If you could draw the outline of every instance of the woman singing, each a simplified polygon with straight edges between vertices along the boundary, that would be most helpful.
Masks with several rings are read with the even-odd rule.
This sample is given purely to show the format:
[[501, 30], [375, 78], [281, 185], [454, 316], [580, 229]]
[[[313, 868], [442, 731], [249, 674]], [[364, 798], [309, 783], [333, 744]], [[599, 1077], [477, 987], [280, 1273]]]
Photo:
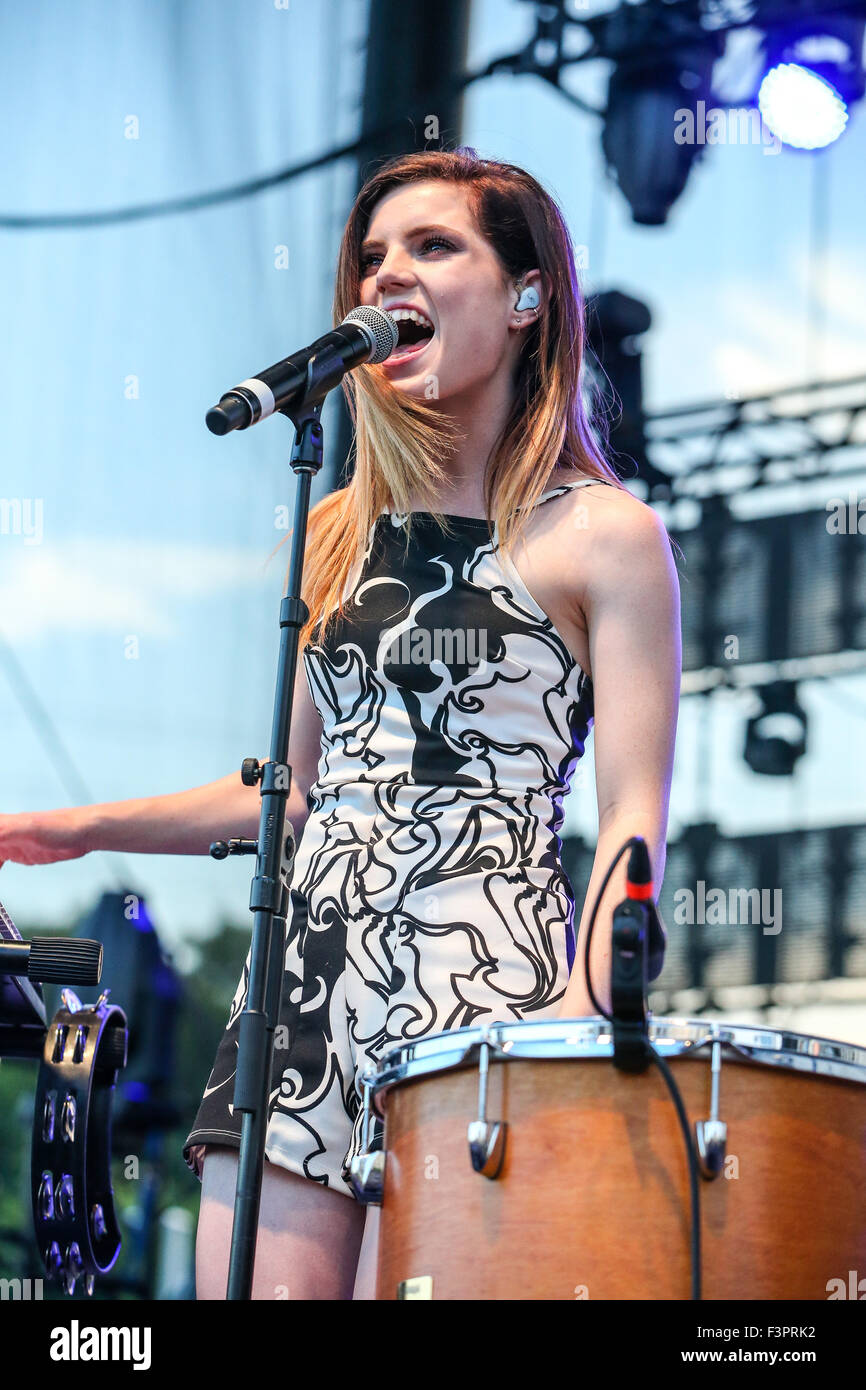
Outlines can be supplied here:
[[[593, 440], [579, 392], [585, 328], [569, 235], [555, 202], [529, 174], [463, 150], [409, 155], [386, 164], [366, 183], [352, 209], [339, 252], [334, 321], [359, 304], [379, 306], [400, 320], [400, 344], [381, 366], [362, 366], [345, 379], [356, 423], [357, 462], [352, 481], [312, 509], [305, 565], [305, 596], [310, 612], [296, 688], [289, 759], [294, 773], [288, 811], [298, 841], [271, 1086], [254, 1298], [352, 1298], [366, 1213], [348, 1184], [348, 1163], [360, 1144], [358, 1076], [397, 1043], [472, 1024], [593, 1015], [581, 967], [574, 970], [574, 900], [560, 858], [564, 798], [593, 726], [599, 832], [577, 938], [578, 955], [600, 882], [624, 840], [638, 834], [648, 842], [656, 886], [662, 881], [680, 678], [679, 591], [670, 542], [657, 515], [623, 486]], [[258, 834], [259, 797], [234, 774], [209, 786], [176, 795], [0, 819], [0, 858], [36, 864], [100, 849], [204, 853], [214, 839]], [[238, 1019], [244, 1005], [246, 967], [183, 1156], [203, 1181], [196, 1261], [199, 1298], [224, 1298], [241, 1122], [232, 1110]], [[625, 855], [604, 894], [592, 944], [591, 975], [598, 1000], [609, 1008], [611, 913], [625, 895]]]

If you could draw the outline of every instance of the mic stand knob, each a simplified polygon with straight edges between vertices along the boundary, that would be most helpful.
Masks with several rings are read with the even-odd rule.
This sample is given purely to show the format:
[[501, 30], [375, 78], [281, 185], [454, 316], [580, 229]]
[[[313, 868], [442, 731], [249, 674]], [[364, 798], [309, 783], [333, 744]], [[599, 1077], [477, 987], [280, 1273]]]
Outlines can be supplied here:
[[218, 841], [211, 844], [209, 852], [212, 857], [218, 860], [224, 859], [230, 855], [245, 855], [258, 853], [258, 844], [257, 840], [237, 838], [227, 841]]

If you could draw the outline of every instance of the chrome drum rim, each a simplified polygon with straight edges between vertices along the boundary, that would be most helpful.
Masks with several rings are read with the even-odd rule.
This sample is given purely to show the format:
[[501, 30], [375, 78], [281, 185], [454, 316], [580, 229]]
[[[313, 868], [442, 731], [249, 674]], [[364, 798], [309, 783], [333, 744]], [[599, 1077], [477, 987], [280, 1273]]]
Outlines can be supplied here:
[[[491, 1060], [545, 1059], [578, 1061], [613, 1057], [611, 1025], [600, 1016], [575, 1020], [554, 1019], [535, 1022], [497, 1023], [434, 1034], [392, 1048], [383, 1054], [378, 1067], [365, 1073], [365, 1080], [375, 1100], [394, 1085], [476, 1065], [481, 1045], [487, 1044]], [[665, 1058], [693, 1055], [709, 1062], [708, 1048], [714, 1043], [722, 1044], [722, 1058], [866, 1084], [866, 1050], [852, 1043], [782, 1030], [737, 1025], [725, 1022], [672, 1018], [651, 1018], [648, 1037], [659, 1054]]]

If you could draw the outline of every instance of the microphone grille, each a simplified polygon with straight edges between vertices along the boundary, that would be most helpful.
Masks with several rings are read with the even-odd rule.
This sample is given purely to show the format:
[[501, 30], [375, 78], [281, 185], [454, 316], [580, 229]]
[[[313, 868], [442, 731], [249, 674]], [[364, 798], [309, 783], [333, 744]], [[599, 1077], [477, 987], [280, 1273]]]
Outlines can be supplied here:
[[391, 353], [398, 343], [398, 330], [396, 322], [387, 312], [373, 306], [359, 306], [352, 310], [343, 321], [343, 323], [355, 323], [367, 328], [370, 332], [373, 342], [373, 351], [370, 360], [373, 364], [382, 363]]

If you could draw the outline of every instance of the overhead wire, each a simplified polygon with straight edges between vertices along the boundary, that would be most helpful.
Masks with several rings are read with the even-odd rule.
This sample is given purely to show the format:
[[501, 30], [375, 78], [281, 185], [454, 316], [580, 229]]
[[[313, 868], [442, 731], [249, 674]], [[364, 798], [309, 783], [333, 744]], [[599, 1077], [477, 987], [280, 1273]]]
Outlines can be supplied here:
[[[56, 774], [72, 804], [93, 804], [96, 799], [68, 749], [54, 721], [38, 695], [6, 636], [0, 631], [0, 662], [5, 668], [9, 684], [22, 709], [43, 747]], [[116, 854], [108, 872], [119, 888], [126, 888], [133, 881], [130, 867], [120, 855]], [[115, 869], [118, 864], [125, 879]]]

